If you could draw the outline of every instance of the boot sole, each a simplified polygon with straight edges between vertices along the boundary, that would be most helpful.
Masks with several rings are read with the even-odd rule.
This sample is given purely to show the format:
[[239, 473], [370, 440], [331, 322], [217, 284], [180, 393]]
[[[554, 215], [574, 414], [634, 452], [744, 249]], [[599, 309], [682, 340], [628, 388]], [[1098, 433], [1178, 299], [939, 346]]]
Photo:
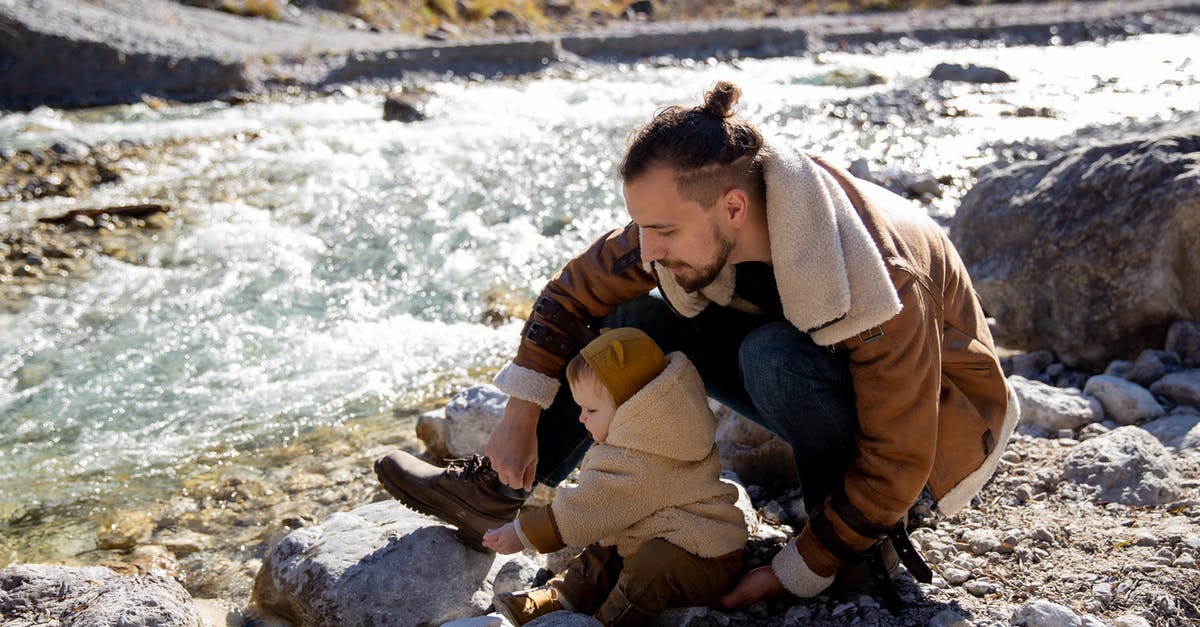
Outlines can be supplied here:
[[[386, 466], [382, 464], [376, 464], [375, 468], [378, 480], [387, 492], [394, 498], [413, 511], [436, 518], [444, 522], [449, 522], [455, 526], [457, 536], [461, 542], [478, 551], [491, 554], [492, 550], [484, 546], [482, 533], [476, 532], [462, 525], [455, 524], [451, 521], [462, 517], [459, 513], [432, 506], [416, 498], [403, 490], [397, 481], [387, 473]], [[481, 518], [490, 518], [481, 514], [466, 504], [456, 499], [455, 500], [461, 512], [474, 512]], [[510, 521], [494, 519], [495, 524], [493, 528], [497, 528]], [[447, 495], [450, 499], [454, 497]]]

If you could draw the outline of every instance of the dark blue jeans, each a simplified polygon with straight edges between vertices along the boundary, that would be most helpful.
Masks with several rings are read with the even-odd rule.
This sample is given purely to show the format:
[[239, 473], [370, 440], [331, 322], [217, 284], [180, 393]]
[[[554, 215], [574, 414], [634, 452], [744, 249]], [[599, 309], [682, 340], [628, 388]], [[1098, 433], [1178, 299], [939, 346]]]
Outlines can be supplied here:
[[[703, 379], [708, 395], [783, 438], [792, 446], [807, 508], [811, 510], [822, 502], [840, 483], [854, 450], [857, 416], [847, 354], [816, 345], [809, 336], [788, 323], [713, 305], [692, 319], [676, 315], [661, 298], [646, 296], [623, 304], [602, 320], [601, 327], [633, 326], [646, 331], [666, 352], [681, 351], [693, 362]], [[576, 466], [592, 442], [578, 418], [578, 411], [565, 380], [553, 404], [542, 413], [538, 427], [539, 446], [538, 481], [557, 486]]]

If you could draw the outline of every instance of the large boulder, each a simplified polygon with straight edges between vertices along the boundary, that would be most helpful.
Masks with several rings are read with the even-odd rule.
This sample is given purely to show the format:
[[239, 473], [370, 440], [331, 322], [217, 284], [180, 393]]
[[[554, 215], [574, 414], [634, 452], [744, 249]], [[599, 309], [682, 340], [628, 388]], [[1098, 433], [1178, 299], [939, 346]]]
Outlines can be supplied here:
[[1200, 116], [1193, 116], [1151, 136], [1079, 147], [1046, 159], [1019, 163], [984, 173], [963, 200], [951, 224], [951, 236], [966, 263], [986, 309], [996, 319], [999, 341], [1008, 347], [1028, 349], [1053, 347], [1063, 364], [1099, 372], [1111, 359], [1135, 357], [1143, 348], [1161, 348], [1173, 321], [1200, 318], [1200, 256], [1195, 245], [1200, 239]]
[[1182, 479], [1165, 447], [1148, 432], [1135, 426], [1126, 426], [1086, 441], [1073, 448], [1064, 461], [1063, 479], [1080, 487], [1080, 492], [1101, 502], [1115, 502], [1133, 506], [1158, 506], [1172, 502], [1182, 494]]
[[251, 602], [260, 610], [282, 616], [301, 626], [326, 625], [376, 627], [438, 624], [487, 613], [495, 589], [509, 591], [532, 586], [539, 566], [522, 554], [506, 556], [476, 551], [460, 543], [453, 529], [432, 518], [410, 511], [395, 501], [383, 501], [331, 516], [320, 525], [296, 530], [284, 538], [269, 554], [255, 580]]
[[155, 571], [137, 576], [124, 576], [104, 567], [76, 567], [45, 565], [19, 565], [0, 570], [0, 622], [7, 625], [61, 624], [80, 625], [153, 625], [159, 627], [200, 627], [200, 618], [192, 598], [178, 582]]

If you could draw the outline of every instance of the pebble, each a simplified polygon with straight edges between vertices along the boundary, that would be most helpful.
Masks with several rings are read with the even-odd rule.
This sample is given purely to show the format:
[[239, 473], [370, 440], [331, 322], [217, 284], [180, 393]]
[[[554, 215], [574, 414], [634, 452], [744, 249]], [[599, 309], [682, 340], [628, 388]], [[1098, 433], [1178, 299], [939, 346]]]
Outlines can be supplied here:
[[1151, 533], [1147, 531], [1139, 531], [1134, 536], [1133, 541], [1134, 545], [1141, 547], [1153, 547], [1158, 545], [1158, 539]]
[[980, 556], [998, 549], [1001, 544], [995, 533], [989, 530], [969, 530], [964, 535], [964, 540], [967, 544], [971, 553], [976, 556]]
[[931, 617], [928, 623], [929, 627], [970, 627], [971, 623], [952, 609], [945, 609]]
[[1039, 599], [1030, 601], [1018, 608], [1012, 615], [1011, 624], [1027, 627], [1071, 627], [1081, 625], [1081, 618], [1069, 608], [1062, 605]]
[[983, 579], [968, 581], [964, 586], [964, 587], [969, 593], [977, 597], [982, 597], [995, 591], [996, 585], [990, 581]]
[[960, 585], [969, 580], [971, 576], [969, 571], [955, 567], [951, 567], [943, 570], [942, 574], [946, 581], [953, 585]]

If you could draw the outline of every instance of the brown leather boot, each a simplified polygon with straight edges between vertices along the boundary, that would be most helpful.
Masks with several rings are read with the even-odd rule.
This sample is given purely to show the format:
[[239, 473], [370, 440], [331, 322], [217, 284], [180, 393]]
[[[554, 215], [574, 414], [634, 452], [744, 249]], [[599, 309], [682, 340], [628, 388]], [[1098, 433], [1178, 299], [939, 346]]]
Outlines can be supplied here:
[[482, 538], [484, 531], [502, 526], [514, 518], [529, 495], [528, 491], [513, 489], [501, 483], [488, 458], [474, 455], [470, 458], [450, 460], [448, 466], [444, 468], [427, 463], [408, 453], [396, 450], [375, 461], [375, 471], [383, 487], [394, 497], [413, 510], [436, 517], [457, 527], [460, 541], [483, 552]]
[[564, 609], [559, 600], [556, 590], [547, 585], [527, 590], [511, 593], [500, 593], [495, 595], [493, 599], [493, 607], [514, 625], [523, 625], [539, 617], [552, 612]]

